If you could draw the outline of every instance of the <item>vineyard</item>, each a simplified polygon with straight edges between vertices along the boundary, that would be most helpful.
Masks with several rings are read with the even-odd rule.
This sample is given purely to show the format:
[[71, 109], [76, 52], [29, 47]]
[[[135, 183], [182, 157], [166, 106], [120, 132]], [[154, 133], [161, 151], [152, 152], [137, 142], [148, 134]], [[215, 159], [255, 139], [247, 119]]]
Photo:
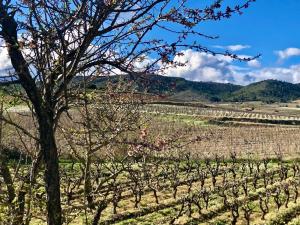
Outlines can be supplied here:
[[[91, 159], [90, 172], [91, 190], [88, 194], [93, 199], [91, 204], [87, 202], [85, 161], [81, 156], [87, 146], [99, 144], [85, 145], [85, 133], [77, 133], [76, 139], [65, 132], [67, 128], [77, 129], [78, 121], [73, 128], [70, 121], [65, 118], [62, 122], [64, 129], [59, 128], [57, 138], [61, 156], [60, 169], [62, 204], [64, 224], [179, 224], [262, 224], [300, 224], [300, 128], [292, 124], [283, 124], [282, 121], [300, 121], [299, 117], [289, 117], [285, 115], [275, 115], [218, 109], [160, 105], [145, 105], [139, 111], [144, 119], [138, 135], [125, 131], [119, 144], [106, 146]], [[23, 199], [21, 207], [29, 209], [24, 215], [32, 225], [46, 224], [45, 209], [46, 194], [42, 174], [38, 173], [30, 189], [30, 198]], [[9, 153], [16, 160], [12, 160], [9, 167], [13, 175], [14, 185], [21, 190], [27, 188], [26, 178], [32, 169], [29, 156]], [[22, 148], [22, 142], [26, 143], [27, 149], [33, 148], [34, 143], [29, 136], [21, 135], [8, 126], [3, 130], [11, 135], [4, 140], [7, 145], [13, 145], [18, 148]], [[5, 224], [5, 218], [10, 218], [10, 207], [5, 205], [9, 195], [5, 185], [0, 185], [0, 225]], [[278, 124], [255, 121], [251, 123], [228, 124], [211, 122], [224, 117], [232, 118], [280, 121]], [[26, 126], [30, 130], [32, 124], [28, 118], [10, 112], [10, 117]], [[127, 108], [117, 114], [129, 116]], [[128, 154], [120, 153], [120, 149], [129, 149]], [[136, 110], [131, 116], [133, 121], [137, 119]], [[72, 118], [80, 117], [73, 110]], [[77, 157], [67, 157], [69, 151]], [[96, 115], [105, 111], [95, 111]], [[139, 109], [130, 107], [131, 111]], [[136, 139], [137, 145], [131, 142]], [[103, 138], [103, 136], [95, 136], [95, 138]], [[15, 138], [19, 134], [19, 141]]]
[[[300, 104], [299, 63], [300, 49], [296, 45], [298, 33], [285, 24], [295, 24], [300, 5], [266, 1], [246, 0], [239, 1], [139, 0], [37, 0], [5, 0], [0, 3], [1, 72], [0, 81], [0, 225], [186, 225], [204, 224], [209, 225], [300, 225]], [[268, 23], [276, 18], [280, 23]]]
[[[142, 158], [131, 157], [126, 160], [98, 162], [92, 167], [93, 185], [93, 193], [98, 205], [94, 209], [85, 211], [80, 205], [85, 202], [82, 195], [83, 177], [80, 164], [67, 162], [62, 163], [61, 170], [63, 205], [66, 224], [94, 224], [95, 217], [102, 217], [98, 224], [299, 224], [300, 208], [300, 165], [298, 159], [285, 161], [280, 154], [273, 158], [265, 158], [258, 160], [250, 156], [246, 159], [239, 159], [234, 152], [229, 158], [216, 155], [202, 159], [180, 152], [177, 156], [173, 153], [163, 157], [161, 154]], [[32, 213], [32, 224], [45, 224], [43, 216], [44, 210], [42, 201], [45, 197], [44, 191], [40, 181], [35, 184], [34, 198], [30, 204], [34, 209]], [[1, 203], [5, 200], [1, 197]], [[1, 214], [5, 213], [2, 208]]]
[[[273, 159], [269, 158], [258, 160], [250, 158], [241, 160], [233, 153], [229, 159], [216, 155], [212, 158], [199, 159], [193, 158], [188, 154], [183, 157], [160, 157], [141, 160], [133, 159], [122, 162], [99, 163], [94, 169], [93, 176], [97, 177], [95, 184], [98, 190], [97, 197], [103, 208], [98, 208], [102, 218], [100, 224], [297, 224], [300, 213], [299, 191], [300, 187], [300, 168], [299, 161], [284, 161], [280, 155]], [[75, 198], [79, 194], [81, 179], [75, 165], [71, 167], [65, 167], [62, 174], [68, 174], [67, 179], [63, 181], [64, 196], [68, 196], [65, 200], [65, 209], [69, 214], [68, 221], [72, 224], [80, 223], [78, 212], [74, 206], [79, 199]]]
[[[175, 132], [184, 139], [194, 138], [199, 137], [202, 141], [188, 144], [185, 149], [189, 152], [196, 155], [200, 153], [207, 155], [212, 155], [217, 154], [229, 157], [231, 152], [235, 152], [240, 158], [246, 158], [250, 155], [260, 158], [265, 157], [276, 157], [276, 154], [279, 152], [287, 158], [297, 158], [300, 154], [300, 130], [298, 126], [294, 125], [287, 125], [289, 121], [295, 124], [300, 118], [296, 117], [290, 117], [286, 115], [281, 116], [264, 113], [247, 113], [227, 110], [199, 108], [193, 107], [164, 106], [160, 105], [150, 106], [148, 104], [147, 109], [154, 118], [149, 127], [149, 133], [161, 136], [172, 136]], [[243, 123], [216, 123], [216, 119], [220, 121], [224, 118], [230, 119], [235, 118], [243, 121], [248, 118], [244, 117], [246, 115], [251, 115], [251, 122]], [[265, 124], [257, 120], [256, 116], [259, 118], [265, 118]], [[277, 123], [270, 123], [270, 118], [272, 118], [272, 122], [277, 121]]]
[[[149, 207], [131, 215], [139, 215], [139, 223], [153, 220], [154, 217], [159, 219], [154, 223], [164, 223], [168, 222], [173, 223], [197, 224], [202, 222], [214, 224], [222, 223], [226, 224], [228, 223], [237, 224], [237, 220], [242, 224], [253, 222], [256, 224], [260, 222], [264, 223], [265, 219], [269, 220], [275, 224], [281, 220], [288, 222], [292, 220], [294, 216], [299, 215], [299, 205], [297, 205], [299, 182], [299, 164], [286, 165], [281, 162], [269, 165], [268, 159], [261, 162], [246, 161], [237, 163], [233, 155], [231, 162], [223, 162], [216, 158], [215, 162], [208, 159], [201, 163], [188, 160], [182, 163], [170, 162], [161, 167], [155, 167], [146, 171], [151, 171], [152, 177], [148, 174], [147, 189], [142, 193], [148, 193], [148, 197], [144, 196], [134, 196], [139, 200], [134, 202], [137, 207], [142, 198], [148, 198], [143, 204], [148, 206], [154, 203], [159, 206], [154, 206], [153, 212]], [[273, 218], [267, 214], [276, 209], [282, 212], [282, 218]], [[141, 181], [135, 186], [141, 186], [143, 182]], [[153, 194], [151, 202], [149, 194]], [[289, 211], [284, 210], [288, 208], [291, 202]], [[123, 219], [128, 216], [124, 216], [118, 217]], [[116, 218], [114, 222], [119, 221]]]
[[206, 119], [220, 121], [230, 121], [251, 122], [273, 124], [300, 125], [300, 117], [280, 114], [273, 114], [261, 112], [252, 112], [249, 109], [244, 111], [242, 110], [234, 110], [218, 108], [194, 107], [182, 106], [166, 105], [162, 105], [148, 104], [143, 110], [148, 113], [168, 115], [186, 115]]

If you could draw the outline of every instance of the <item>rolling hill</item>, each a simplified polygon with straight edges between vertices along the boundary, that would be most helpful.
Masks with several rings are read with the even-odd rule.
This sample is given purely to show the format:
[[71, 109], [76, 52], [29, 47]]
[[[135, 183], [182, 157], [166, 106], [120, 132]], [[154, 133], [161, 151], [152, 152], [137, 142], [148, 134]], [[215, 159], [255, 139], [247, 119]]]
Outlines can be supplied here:
[[[104, 88], [108, 80], [113, 83], [117, 83], [120, 79], [127, 83], [132, 82], [136, 91], [139, 92], [145, 92], [162, 96], [169, 101], [191, 102], [195, 101], [228, 102], [257, 101], [270, 102], [286, 102], [295, 100], [300, 98], [300, 84], [296, 84], [275, 80], [267, 80], [255, 83], [245, 86], [236, 85], [228, 83], [202, 82], [190, 81], [183, 78], [172, 77], [168, 77], [157, 75], [140, 75], [135, 77], [129, 76], [100, 77], [90, 80], [88, 87], [91, 89], [96, 89], [100, 90]], [[73, 81], [73, 85], [77, 85], [81, 83], [83, 77], [78, 77]], [[4, 89], [0, 81], [0, 89]], [[10, 88], [6, 86], [5, 89]]]
[[[100, 89], [104, 88], [106, 83], [108, 80], [112, 83], [117, 83], [121, 79], [126, 83], [133, 82], [134, 88], [137, 92], [144, 92], [166, 96], [169, 100], [184, 101], [218, 101], [222, 100], [221, 96], [229, 95], [234, 92], [240, 90], [242, 86], [232, 84], [228, 84], [211, 82], [196, 82], [187, 80], [183, 78], [161, 76], [159, 75], [139, 75], [137, 76], [121, 76], [101, 77], [94, 79], [89, 82], [89, 87], [93, 89]], [[77, 77], [75, 83], [79, 83], [82, 79], [81, 77]]]
[[254, 83], [244, 87], [234, 92], [231, 96], [227, 96], [226, 101], [253, 101], [276, 102], [286, 102], [300, 98], [300, 84], [294, 84], [286, 82], [275, 80], [267, 80], [255, 83]]
[[[183, 78], [159, 76], [160, 75], [146, 75], [148, 76], [137, 77], [134, 81], [136, 91], [141, 92], [147, 89], [147, 92], [154, 94], [165, 95], [168, 100], [177, 101], [210, 101], [214, 102], [223, 101], [237, 102], [248, 101], [279, 102], [286, 102], [298, 99], [300, 98], [300, 84], [296, 84], [275, 80], [267, 80], [255, 83], [245, 86], [236, 85], [228, 83], [202, 82], [189, 81]], [[107, 78], [96, 78], [90, 85], [90, 87], [100, 89], [104, 87], [107, 80]], [[113, 82], [117, 82], [119, 80], [120, 76], [116, 76], [108, 78]], [[127, 82], [132, 81], [132, 79], [128, 76], [121, 76]]]

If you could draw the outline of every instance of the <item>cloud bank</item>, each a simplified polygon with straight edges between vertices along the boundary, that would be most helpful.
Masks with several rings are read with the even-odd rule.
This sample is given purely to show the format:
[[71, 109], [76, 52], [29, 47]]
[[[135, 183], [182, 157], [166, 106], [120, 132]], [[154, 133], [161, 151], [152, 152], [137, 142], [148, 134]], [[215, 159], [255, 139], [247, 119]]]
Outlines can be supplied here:
[[[263, 67], [258, 59], [252, 60], [252, 61], [239, 64], [236, 64], [232, 58], [220, 55], [214, 56], [207, 53], [194, 51], [189, 49], [182, 51], [183, 55], [174, 57], [176, 62], [185, 63], [185, 66], [168, 68], [164, 71], [164, 75], [184, 78], [188, 80], [199, 81], [241, 84], [243, 85], [268, 79], [274, 79], [281, 80], [293, 83], [300, 83], [300, 64], [293, 65], [286, 67]], [[1, 76], [7, 75], [5, 71], [11, 67], [11, 63], [6, 48], [2, 46], [0, 49], [0, 71], [2, 72]], [[279, 60], [287, 60], [289, 57], [300, 56], [300, 48], [288, 48], [283, 50], [277, 51], [274, 53], [279, 56]], [[152, 59], [145, 56], [145, 60], [139, 62], [135, 62], [134, 65], [138, 71], [154, 62]], [[233, 45], [231, 46], [226, 46], [227, 49], [235, 50], [237, 51], [246, 48], [250, 48], [250, 46], [238, 45]], [[248, 55], [238, 55], [242, 58], [248, 58]], [[120, 73], [120, 71], [115, 71], [116, 73]], [[223, 45], [219, 47], [225, 48]]]
[[291, 57], [298, 56], [300, 56], [300, 48], [286, 48], [288, 49], [277, 51], [275, 51], [275, 54], [277, 54], [279, 58], [279, 61], [283, 61]]
[[[186, 50], [182, 52], [184, 56], [176, 56], [174, 60], [181, 63], [185, 63], [185, 67], [169, 68], [165, 70], [165, 75], [170, 76], [182, 77], [194, 81], [211, 81], [215, 82], [228, 83], [228, 82], [243, 85], [268, 79], [274, 79], [281, 80], [293, 83], [300, 83], [300, 65], [294, 65], [287, 67], [269, 67], [261, 68], [260, 60], [254, 60], [247, 63], [243, 67], [234, 65], [233, 61], [231, 58], [223, 56], [213, 56], [206, 53], [201, 53], [190, 50]], [[246, 57], [248, 56], [241, 55], [241, 57]]]

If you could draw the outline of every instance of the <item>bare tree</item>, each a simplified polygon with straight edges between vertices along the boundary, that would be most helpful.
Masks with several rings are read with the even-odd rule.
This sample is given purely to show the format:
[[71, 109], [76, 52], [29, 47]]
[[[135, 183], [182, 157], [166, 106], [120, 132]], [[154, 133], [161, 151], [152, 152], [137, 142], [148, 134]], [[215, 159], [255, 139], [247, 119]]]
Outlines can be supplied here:
[[92, 177], [92, 170], [98, 159], [113, 159], [116, 157], [126, 157], [128, 152], [121, 152], [121, 145], [127, 141], [128, 136], [133, 136], [138, 131], [141, 124], [140, 119], [140, 115], [141, 99], [135, 97], [130, 84], [125, 84], [120, 80], [115, 85], [108, 83], [105, 91], [101, 93], [97, 92], [91, 92], [87, 93], [87, 89], [83, 87], [83, 93], [79, 94], [74, 102], [74, 110], [69, 117], [65, 117], [59, 126], [59, 130], [66, 142], [65, 152], [71, 152], [72, 157], [82, 164], [84, 171], [84, 190], [85, 198], [90, 209], [95, 209], [95, 203], [93, 199], [93, 195], [99, 195], [93, 191], [93, 183], [96, 177]]
[[[181, 48], [192, 48], [199, 51], [218, 54], [196, 43], [190, 45], [185, 42], [188, 35], [201, 36], [207, 38], [215, 38], [198, 32], [197, 25], [201, 22], [211, 20], [216, 21], [230, 17], [235, 13], [240, 13], [242, 9], [247, 8], [252, 0], [247, 0], [241, 5], [226, 7], [221, 7], [222, 0], [217, 0], [205, 7], [200, 9], [200, 4], [189, 8], [189, 0], [70, 0], [48, 0], [20, 1], [0, 0], [0, 34], [5, 43], [15, 76], [23, 87], [33, 108], [38, 125], [39, 143], [45, 165], [45, 184], [47, 195], [48, 224], [58, 225], [63, 223], [60, 195], [60, 182], [57, 144], [55, 138], [55, 130], [61, 114], [69, 108], [73, 81], [79, 74], [88, 73], [91, 79], [95, 72], [105, 75], [122, 72], [132, 74], [158, 71], [157, 62], [168, 66]], [[158, 31], [163, 32], [170, 32], [176, 38], [170, 41], [150, 37], [149, 33]], [[236, 58], [238, 56], [227, 53], [220, 53]], [[147, 60], [147, 56], [153, 56], [154, 60]], [[139, 64], [144, 64], [141, 69]]]

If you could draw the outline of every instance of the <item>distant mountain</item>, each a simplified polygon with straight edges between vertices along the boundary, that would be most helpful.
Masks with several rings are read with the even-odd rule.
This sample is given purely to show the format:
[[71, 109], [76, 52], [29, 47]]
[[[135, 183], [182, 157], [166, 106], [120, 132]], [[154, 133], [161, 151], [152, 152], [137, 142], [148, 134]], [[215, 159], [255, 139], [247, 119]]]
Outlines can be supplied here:
[[[146, 75], [133, 79], [128, 76], [115, 76], [109, 78], [113, 82], [117, 82], [120, 77], [127, 82], [134, 80], [137, 91], [141, 92], [146, 89], [150, 93], [163, 95], [167, 96], [167, 100], [180, 101], [210, 101], [214, 102], [223, 101], [252, 101], [275, 102], [285, 102], [295, 100], [300, 98], [300, 84], [296, 84], [275, 80], [267, 80], [255, 83], [245, 86], [236, 85], [228, 83], [202, 82], [189, 81], [183, 78], [159, 76], [160, 75]], [[108, 78], [96, 78], [89, 86], [99, 89], [103, 88]]]
[[234, 92], [239, 90], [243, 87], [241, 86], [227, 83], [229, 84], [210, 82], [199, 82], [189, 81], [183, 78], [161, 76], [159, 75], [146, 75], [142, 76], [137, 76], [133, 78], [129, 76], [115, 76], [107, 78], [103, 77], [95, 79], [90, 83], [89, 87], [99, 89], [103, 88], [108, 79], [112, 82], [118, 82], [119, 78], [127, 82], [133, 82], [137, 92], [144, 92], [145, 90], [149, 93], [162, 95], [166, 96], [169, 100], [184, 101], [220, 101], [224, 99], [223, 96], [229, 95]]
[[[267, 80], [255, 83], [245, 86], [236, 85], [227, 83], [201, 82], [189, 81], [183, 78], [161, 76], [159, 75], [151, 75], [127, 76], [123, 76], [100, 77], [91, 80], [88, 84], [88, 88], [100, 90], [104, 88], [108, 80], [113, 83], [117, 83], [120, 79], [127, 83], [129, 82], [133, 83], [134, 87], [137, 92], [146, 92], [159, 95], [164, 96], [166, 100], [171, 101], [189, 102], [196, 101], [212, 101], [210, 102], [227, 101], [252, 101], [275, 102], [286, 102], [298, 99], [300, 98], [300, 84], [296, 84], [275, 80]], [[75, 85], [80, 84], [83, 78], [84, 77], [76, 77], [73, 83]]]

